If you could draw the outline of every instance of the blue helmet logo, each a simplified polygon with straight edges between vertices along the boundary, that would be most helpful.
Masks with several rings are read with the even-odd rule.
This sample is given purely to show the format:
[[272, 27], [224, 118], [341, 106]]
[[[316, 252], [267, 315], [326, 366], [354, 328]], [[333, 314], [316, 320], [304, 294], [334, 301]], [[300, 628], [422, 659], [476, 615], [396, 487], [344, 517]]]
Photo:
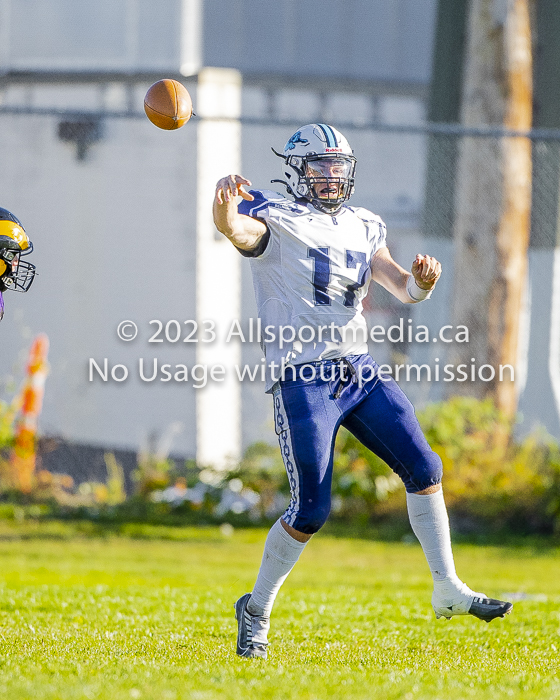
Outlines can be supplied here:
[[285, 150], [293, 150], [296, 146], [296, 144], [300, 143], [305, 146], [309, 144], [309, 140], [301, 138], [301, 131], [298, 131], [290, 138], [285, 147]]

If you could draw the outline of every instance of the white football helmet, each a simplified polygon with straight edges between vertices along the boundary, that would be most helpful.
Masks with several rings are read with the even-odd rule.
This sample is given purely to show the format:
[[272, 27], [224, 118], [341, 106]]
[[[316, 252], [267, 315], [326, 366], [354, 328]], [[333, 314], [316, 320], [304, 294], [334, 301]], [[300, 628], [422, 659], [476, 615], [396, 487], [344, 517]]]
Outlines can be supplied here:
[[287, 142], [282, 154], [278, 153], [273, 149], [274, 153], [284, 159], [282, 173], [286, 180], [273, 180], [285, 184], [289, 193], [295, 197], [309, 200], [315, 208], [326, 213], [335, 214], [354, 192], [354, 179], [356, 160], [346, 138], [337, 130], [327, 124], [309, 124], [298, 129]]

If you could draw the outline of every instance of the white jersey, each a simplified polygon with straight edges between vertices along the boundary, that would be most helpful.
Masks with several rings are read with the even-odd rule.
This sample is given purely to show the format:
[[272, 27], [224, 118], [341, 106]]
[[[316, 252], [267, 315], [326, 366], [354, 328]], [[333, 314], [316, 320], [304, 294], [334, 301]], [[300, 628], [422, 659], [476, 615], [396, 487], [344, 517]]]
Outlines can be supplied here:
[[367, 331], [362, 302], [367, 293], [371, 277], [370, 263], [374, 254], [386, 244], [386, 227], [380, 217], [363, 208], [344, 206], [334, 215], [320, 212], [304, 200], [296, 202], [274, 192], [266, 190], [251, 190], [254, 202], [243, 200], [239, 205], [239, 213], [264, 220], [269, 232], [261, 245], [253, 254], [249, 254], [257, 306], [262, 329], [261, 344], [268, 368], [266, 390], [270, 390], [275, 381], [269, 368], [275, 362], [277, 380], [281, 364], [298, 365], [319, 360], [338, 358], [367, 352]]

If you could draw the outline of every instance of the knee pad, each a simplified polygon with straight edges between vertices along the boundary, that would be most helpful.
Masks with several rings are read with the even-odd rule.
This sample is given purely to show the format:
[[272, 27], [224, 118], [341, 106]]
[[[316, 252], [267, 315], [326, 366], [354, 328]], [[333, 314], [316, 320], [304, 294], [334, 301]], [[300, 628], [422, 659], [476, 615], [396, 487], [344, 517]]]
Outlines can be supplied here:
[[320, 530], [327, 520], [329, 515], [331, 506], [330, 503], [314, 507], [310, 505], [306, 508], [299, 511], [291, 525], [295, 529], [300, 532], [307, 534], [314, 534]]
[[412, 493], [423, 490], [431, 486], [441, 483], [443, 474], [443, 468], [441, 459], [437, 453], [430, 449], [424, 453], [423, 458], [415, 464], [413, 472], [405, 482], [406, 491]]

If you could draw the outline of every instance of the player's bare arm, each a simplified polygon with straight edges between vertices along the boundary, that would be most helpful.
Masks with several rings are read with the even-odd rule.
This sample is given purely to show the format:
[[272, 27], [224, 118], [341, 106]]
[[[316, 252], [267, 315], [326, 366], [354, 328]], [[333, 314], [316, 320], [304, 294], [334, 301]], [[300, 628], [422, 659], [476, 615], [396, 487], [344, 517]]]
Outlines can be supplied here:
[[407, 272], [404, 268], [394, 261], [387, 247], [383, 247], [374, 254], [371, 264], [372, 278], [402, 302], [407, 303], [414, 303], [407, 289], [407, 284], [412, 276], [419, 290], [431, 291], [435, 286], [441, 274], [441, 264], [432, 256], [417, 254], [412, 264], [411, 272]]
[[267, 229], [263, 221], [238, 213], [236, 196], [239, 196], [248, 201], [253, 201], [254, 197], [244, 188], [251, 186], [251, 182], [239, 175], [229, 175], [218, 180], [213, 206], [213, 215], [216, 228], [222, 233], [238, 248], [248, 251], [254, 250]]

